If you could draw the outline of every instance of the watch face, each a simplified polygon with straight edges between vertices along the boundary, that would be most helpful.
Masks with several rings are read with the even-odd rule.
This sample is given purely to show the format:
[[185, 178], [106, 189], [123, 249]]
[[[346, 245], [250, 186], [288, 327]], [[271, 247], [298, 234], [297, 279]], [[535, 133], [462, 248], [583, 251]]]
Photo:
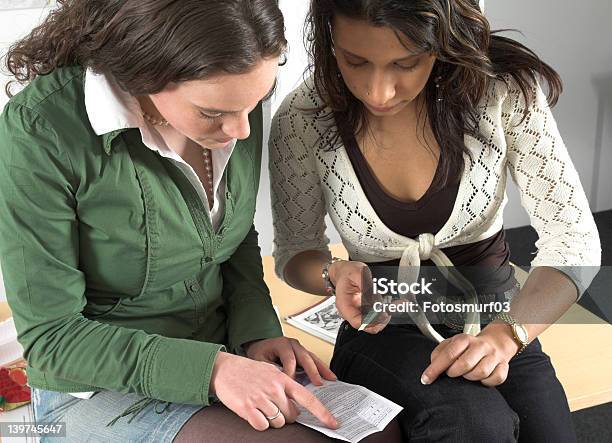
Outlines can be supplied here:
[[528, 335], [527, 331], [524, 327], [524, 326], [516, 324], [515, 326], [514, 324], [514, 330], [516, 334], [521, 342], [526, 343], [528, 340]]

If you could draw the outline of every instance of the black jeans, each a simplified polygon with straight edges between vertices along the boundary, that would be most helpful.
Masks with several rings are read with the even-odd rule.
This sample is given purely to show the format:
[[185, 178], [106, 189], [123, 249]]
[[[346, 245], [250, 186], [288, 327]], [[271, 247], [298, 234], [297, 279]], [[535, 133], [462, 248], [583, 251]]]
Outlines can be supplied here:
[[[487, 387], [478, 382], [470, 381], [462, 377], [451, 378], [444, 373], [430, 385], [421, 385], [420, 376], [430, 362], [430, 355], [437, 343], [424, 336], [415, 325], [389, 325], [379, 334], [373, 335], [355, 330], [345, 321], [341, 326], [330, 367], [341, 380], [365, 386], [401, 405], [404, 409], [397, 418], [401, 428], [403, 440], [413, 442], [477, 442], [490, 443], [519, 441], [528, 443], [551, 442], [560, 443], [577, 441], [565, 393], [546, 354], [542, 350], [539, 340], [535, 339], [523, 352], [510, 361], [508, 376], [504, 383], [495, 387]], [[459, 332], [443, 326], [434, 326], [445, 338]]]

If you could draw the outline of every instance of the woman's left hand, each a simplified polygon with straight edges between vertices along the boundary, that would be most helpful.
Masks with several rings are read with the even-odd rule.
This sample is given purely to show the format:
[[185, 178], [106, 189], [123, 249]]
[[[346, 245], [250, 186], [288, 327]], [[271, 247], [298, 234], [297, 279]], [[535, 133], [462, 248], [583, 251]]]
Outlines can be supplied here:
[[323, 379], [334, 381], [338, 379], [325, 363], [315, 355], [304, 348], [296, 339], [285, 337], [274, 338], [254, 341], [243, 345], [247, 356], [249, 358], [274, 364], [280, 364], [287, 375], [294, 379], [297, 366], [302, 367], [312, 383], [318, 386], [323, 384]]
[[462, 376], [470, 381], [479, 381], [486, 386], [496, 386], [502, 384], [507, 378], [510, 360], [518, 350], [518, 345], [502, 334], [487, 333], [483, 330], [478, 336], [461, 333], [442, 341], [431, 353], [431, 363], [424, 371], [421, 380], [423, 384], [432, 384], [444, 371], [450, 377]]

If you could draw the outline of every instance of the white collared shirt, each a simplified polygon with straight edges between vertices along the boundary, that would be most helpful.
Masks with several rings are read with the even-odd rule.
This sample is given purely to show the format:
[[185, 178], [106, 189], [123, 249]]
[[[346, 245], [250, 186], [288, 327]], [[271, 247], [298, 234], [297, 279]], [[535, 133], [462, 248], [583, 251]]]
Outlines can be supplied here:
[[210, 210], [205, 189], [194, 169], [177, 154], [165, 141], [156, 128], [143, 118], [141, 108], [137, 99], [121, 89], [112, 78], [102, 74], [98, 74], [87, 68], [85, 76], [85, 84], [84, 89], [86, 109], [90, 123], [95, 133], [99, 135], [126, 128], [140, 128], [143, 143], [150, 149], [173, 161], [186, 176], [198, 193], [209, 217], [213, 228], [216, 231], [222, 223], [225, 206], [225, 182], [224, 173], [236, 143], [236, 139], [223, 148], [211, 150], [214, 174], [213, 182], [214, 204]]

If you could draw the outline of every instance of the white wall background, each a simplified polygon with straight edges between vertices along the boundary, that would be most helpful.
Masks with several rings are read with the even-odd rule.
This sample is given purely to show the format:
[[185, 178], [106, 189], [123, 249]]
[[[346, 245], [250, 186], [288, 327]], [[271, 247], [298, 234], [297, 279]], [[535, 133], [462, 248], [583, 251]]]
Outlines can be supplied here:
[[[39, 8], [35, 9], [24, 9], [6, 10], [0, 9], [0, 56], [4, 57], [6, 50], [11, 43], [25, 35], [45, 17], [49, 10], [48, 8]], [[3, 67], [0, 70], [0, 109], [3, 108], [8, 99], [4, 93], [4, 87], [6, 82], [9, 78]], [[4, 0], [4, 2], [0, 3], [0, 8], [11, 6], [16, 4], [25, 5], [27, 4], [12, 0], [12, 2]], [[1, 271], [0, 274], [0, 301], [5, 300], [4, 286]], [[2, 214], [0, 214], [0, 224], [2, 221]]]
[[[1, 8], [7, 6], [0, 3], [0, 50], [0, 56], [4, 57], [6, 50], [11, 43], [28, 34], [33, 27], [36, 26], [47, 14], [50, 8], [38, 8], [34, 9], [30, 8], [10, 10], [5, 10]], [[4, 93], [4, 85], [9, 78], [4, 67], [3, 59], [0, 69], [0, 109], [9, 100]]]
[[[524, 43], [558, 71], [564, 82], [565, 90], [558, 104], [553, 110], [558, 126], [578, 171], [593, 211], [612, 208], [612, 176], [608, 170], [612, 163], [612, 51], [609, 46], [612, 41], [612, 2], [608, 0], [590, 0], [586, 3], [569, 0], [549, 0], [541, 1], [515, 0], [511, 2], [488, 0], [486, 12], [493, 28], [518, 28], [524, 35], [512, 33], [512, 37]], [[513, 199], [504, 215], [507, 226], [527, 224], [528, 219], [515, 200], [516, 193], [512, 187], [508, 192]], [[601, 149], [601, 156], [597, 157], [595, 148]]]
[[[494, 28], [516, 28], [524, 33], [511, 35], [532, 48], [561, 74], [565, 84], [565, 92], [554, 112], [557, 122], [580, 176], [593, 210], [603, 210], [612, 208], [612, 177], [608, 169], [612, 164], [612, 51], [609, 46], [612, 41], [612, 2], [608, 0], [592, 0], [585, 2], [570, 0], [513, 1], [489, 0], [486, 6], [486, 13]], [[280, 5], [285, 15], [287, 34], [290, 45], [289, 61], [281, 70], [278, 92], [272, 104], [272, 111], [276, 110], [283, 97], [301, 81], [306, 62], [302, 33], [303, 23], [309, 0], [280, 0]], [[47, 9], [22, 9], [18, 10], [0, 10], [0, 53], [4, 51], [9, 44], [30, 31], [46, 14]], [[272, 232], [267, 159], [265, 155], [256, 220], [263, 254], [270, 254], [272, 247]], [[508, 190], [510, 200], [505, 213], [505, 227], [513, 227], [530, 223], [521, 206], [516, 191], [511, 185]], [[329, 232], [332, 242], [339, 242], [337, 234], [331, 228]], [[0, 90], [0, 107], [8, 100]], [[7, 79], [0, 73], [1, 88]], [[0, 291], [3, 286], [0, 275]]]

